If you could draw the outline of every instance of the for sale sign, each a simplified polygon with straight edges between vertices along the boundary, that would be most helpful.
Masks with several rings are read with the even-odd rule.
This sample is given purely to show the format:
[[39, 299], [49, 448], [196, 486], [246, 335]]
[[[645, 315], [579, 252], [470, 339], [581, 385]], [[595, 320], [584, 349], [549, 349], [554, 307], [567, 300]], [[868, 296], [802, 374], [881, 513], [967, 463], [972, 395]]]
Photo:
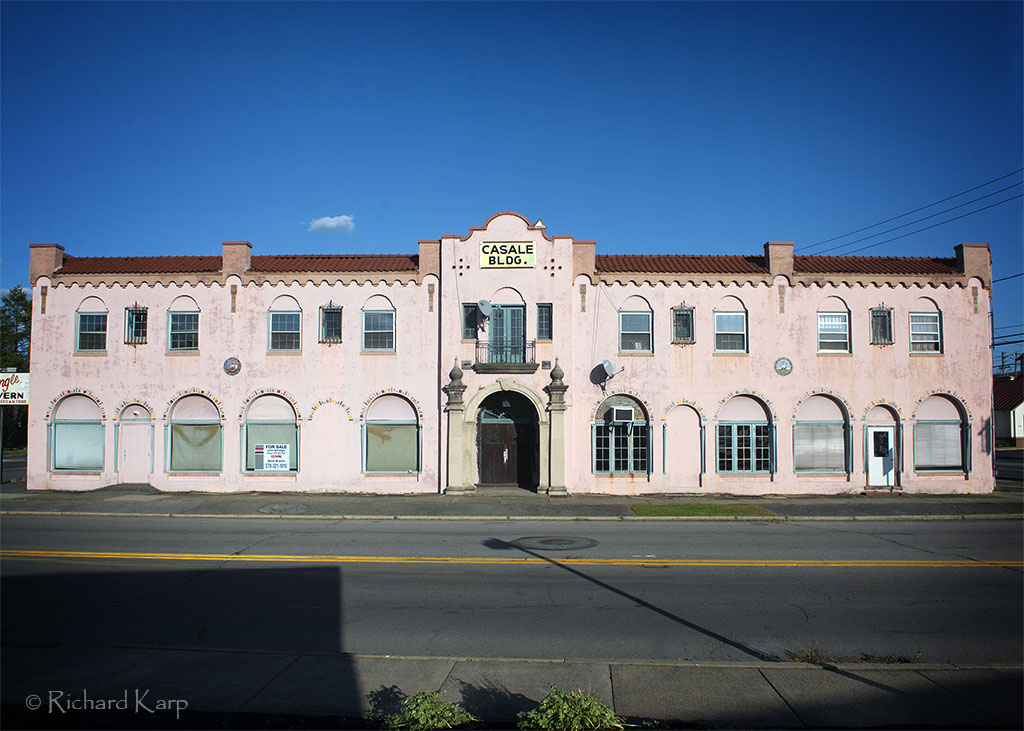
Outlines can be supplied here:
[[9, 405], [28, 405], [29, 391], [29, 373], [0, 373], [0, 406]]
[[289, 471], [290, 444], [257, 444], [255, 447], [255, 467], [258, 470], [269, 471]]

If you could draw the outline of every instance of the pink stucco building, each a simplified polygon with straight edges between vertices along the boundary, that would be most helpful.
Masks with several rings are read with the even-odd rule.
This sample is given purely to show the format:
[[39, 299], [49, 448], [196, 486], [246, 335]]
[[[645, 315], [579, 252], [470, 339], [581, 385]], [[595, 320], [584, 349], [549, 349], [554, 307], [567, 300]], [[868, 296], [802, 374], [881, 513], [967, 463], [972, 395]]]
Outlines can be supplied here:
[[874, 489], [937, 493], [986, 492], [993, 490], [989, 329], [991, 266], [987, 244], [959, 244], [950, 258], [794, 256], [792, 242], [769, 242], [755, 255], [598, 255], [595, 242], [548, 234], [544, 223], [506, 211], [464, 234], [419, 241], [417, 253], [401, 255], [254, 255], [249, 242], [224, 242], [220, 254], [203, 256], [73, 257], [57, 244], [31, 244], [33, 327], [28, 488], [86, 490], [116, 483], [147, 482], [162, 490], [239, 491], [466, 492], [514, 484], [552, 494], [593, 493], [833, 494]]

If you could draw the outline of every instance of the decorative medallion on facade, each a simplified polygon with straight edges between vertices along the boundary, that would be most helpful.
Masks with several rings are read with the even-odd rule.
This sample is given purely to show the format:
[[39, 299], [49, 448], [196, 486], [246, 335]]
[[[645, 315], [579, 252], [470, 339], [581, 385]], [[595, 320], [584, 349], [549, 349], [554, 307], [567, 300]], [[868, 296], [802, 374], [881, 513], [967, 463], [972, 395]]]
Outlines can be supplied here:
[[210, 400], [218, 410], [219, 416], [222, 421], [225, 419], [223, 407], [219, 399], [203, 389], [188, 389], [177, 392], [168, 402], [162, 416], [161, 420], [166, 422], [170, 411], [174, 404], [182, 398], [189, 395], [200, 395]]
[[751, 390], [737, 390], [729, 393], [719, 400], [717, 405], [715, 419], [717, 420], [720, 412], [722, 408], [728, 401], [737, 396], [751, 396], [756, 398], [767, 406], [771, 414], [773, 422], [777, 422], [778, 418], [772, 401], [767, 396], [760, 392]]
[[845, 408], [848, 418], [853, 419], [853, 411], [851, 406], [845, 398], [837, 392], [829, 389], [820, 388], [818, 389], [810, 390], [803, 393], [796, 403], [793, 410], [791, 420], [796, 422], [796, 417], [800, 407], [807, 399], [813, 396], [829, 396], [841, 402]]
[[777, 374], [784, 376], [789, 375], [793, 369], [793, 363], [789, 358], [781, 357], [775, 361], [774, 367]]
[[936, 389], [927, 392], [917, 399], [914, 406], [912, 416], [912, 420], [916, 420], [916, 414], [921, 404], [927, 399], [932, 396], [945, 396], [955, 400], [962, 406], [966, 413], [968, 420], [973, 420], [973, 416], [969, 406], [965, 397], [955, 391], [949, 390]]
[[239, 422], [243, 421], [248, 406], [252, 401], [261, 396], [268, 395], [276, 395], [282, 397], [290, 403], [295, 413], [296, 420], [298, 421], [302, 418], [295, 399], [287, 392], [279, 389], [269, 388], [263, 388], [255, 391], [246, 398], [242, 403], [239, 415]]
[[667, 421], [668, 413], [677, 406], [688, 406], [694, 409], [697, 413], [701, 422], [706, 422], [706, 415], [703, 409], [697, 404], [687, 399], [678, 399], [669, 403], [663, 410], [661, 417], [661, 421], [663, 422]]
[[100, 409], [101, 419], [105, 421], [106, 417], [105, 410], [101, 400], [92, 392], [86, 389], [78, 389], [74, 388], [62, 391], [54, 398], [50, 402], [45, 415], [45, 421], [49, 423], [53, 409], [60, 401], [69, 396], [76, 395], [86, 396], [95, 402]]
[[241, 363], [239, 359], [234, 357], [232, 357], [225, 360], [223, 366], [224, 372], [230, 376], [237, 375], [241, 369]]
[[146, 409], [149, 413], [151, 420], [155, 419], [154, 411], [150, 404], [143, 399], [126, 399], [118, 405], [114, 419], [116, 421], [122, 418], [122, 415], [129, 406], [136, 405]]
[[334, 404], [344, 409], [348, 421], [353, 421], [354, 419], [348, 406], [343, 402], [332, 398], [328, 398], [317, 401], [312, 407], [306, 420], [311, 422], [317, 410], [322, 406], [326, 404]]
[[617, 390], [602, 394], [601, 398], [594, 403], [590, 416], [590, 421], [593, 422], [596, 420], [596, 413], [601, 404], [610, 397], [618, 395], [630, 396], [640, 402], [646, 410], [649, 418], [653, 419], [653, 411], [649, 403], [637, 392], [630, 390]]
[[359, 418], [360, 423], [365, 421], [365, 414], [370, 404], [380, 396], [389, 395], [395, 395], [402, 396], [412, 404], [417, 413], [418, 419], [422, 423], [424, 416], [419, 402], [408, 390], [393, 388], [391, 389], [384, 389], [376, 391], [369, 395], [363, 402]]

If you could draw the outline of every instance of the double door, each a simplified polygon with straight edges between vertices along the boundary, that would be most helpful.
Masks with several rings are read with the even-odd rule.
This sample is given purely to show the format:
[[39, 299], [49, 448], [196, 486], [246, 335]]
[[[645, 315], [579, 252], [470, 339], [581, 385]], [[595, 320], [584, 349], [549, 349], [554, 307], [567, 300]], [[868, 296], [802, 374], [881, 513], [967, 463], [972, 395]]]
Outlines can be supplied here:
[[492, 363], [525, 363], [525, 305], [494, 305], [490, 317], [490, 328], [488, 361]]

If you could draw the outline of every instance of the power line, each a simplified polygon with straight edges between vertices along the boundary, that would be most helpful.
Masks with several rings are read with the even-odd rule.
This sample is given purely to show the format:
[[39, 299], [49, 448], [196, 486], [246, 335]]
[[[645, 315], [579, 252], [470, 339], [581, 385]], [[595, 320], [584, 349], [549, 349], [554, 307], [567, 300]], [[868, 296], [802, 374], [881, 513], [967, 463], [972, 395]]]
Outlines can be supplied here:
[[852, 254], [872, 248], [928, 230], [939, 226], [986, 210], [1022, 197], [1024, 194], [1019, 194], [1004, 200], [962, 215], [945, 220], [920, 229], [859, 248], [845, 254], [846, 255]]
[[1024, 276], [1024, 272], [1013, 275], [992, 280], [993, 283], [1004, 281], [1012, 279], [1019, 277]]
[[1015, 325], [1003, 326], [999, 327], [995, 327], [994, 330], [1002, 330], [1020, 327], [1024, 327], [1024, 324], [1017, 324]]
[[810, 248], [870, 229], [926, 209], [986, 186], [1024, 171], [1024, 167], [996, 178], [987, 182], [943, 199], [896, 216], [859, 229], [812, 244], [802, 248]]
[[1019, 182], [1014, 184], [1000, 189], [993, 192], [966, 202], [892, 228], [885, 230], [817, 252], [815, 255], [819, 255], [861, 242], [877, 236], [885, 234], [943, 214], [971, 204], [1018, 186], [1023, 184]]

